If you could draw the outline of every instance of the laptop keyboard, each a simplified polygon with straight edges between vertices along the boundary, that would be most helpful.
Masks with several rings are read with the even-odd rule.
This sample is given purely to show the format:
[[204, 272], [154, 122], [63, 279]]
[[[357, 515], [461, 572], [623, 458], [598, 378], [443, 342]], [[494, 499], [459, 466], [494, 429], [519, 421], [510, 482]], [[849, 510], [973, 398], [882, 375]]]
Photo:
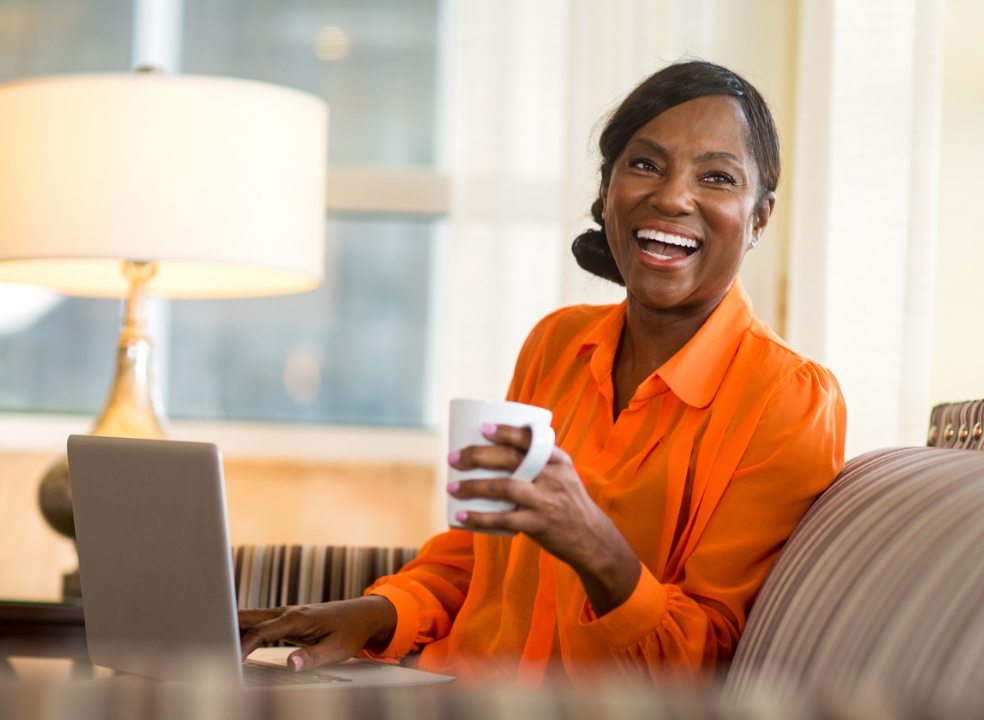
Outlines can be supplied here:
[[301, 685], [318, 684], [336, 684], [343, 685], [351, 682], [351, 678], [346, 678], [332, 673], [330, 669], [317, 669], [307, 672], [295, 672], [284, 667], [268, 665], [247, 660], [243, 665], [243, 679], [245, 684], [249, 686]]

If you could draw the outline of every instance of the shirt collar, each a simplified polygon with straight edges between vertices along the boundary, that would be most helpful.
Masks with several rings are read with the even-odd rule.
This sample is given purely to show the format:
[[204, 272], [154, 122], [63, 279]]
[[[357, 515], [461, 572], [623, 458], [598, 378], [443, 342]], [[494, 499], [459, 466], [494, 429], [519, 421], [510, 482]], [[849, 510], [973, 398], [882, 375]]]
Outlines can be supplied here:
[[[697, 332], [682, 348], [645, 380], [635, 394], [636, 400], [654, 396], [668, 387], [676, 396], [689, 405], [700, 408], [708, 406], [713, 399], [752, 319], [751, 303], [739, 279], [736, 279], [721, 301]], [[579, 356], [594, 348], [590, 362], [592, 373], [601, 388], [610, 393], [613, 366], [624, 323], [626, 304], [625, 300], [608, 311], [585, 337], [578, 352]]]
[[745, 333], [752, 322], [751, 302], [737, 278], [722, 300], [694, 336], [675, 354], [660, 367], [656, 372], [682, 401], [694, 407], [703, 408], [711, 403], [721, 384]]
[[611, 404], [614, 396], [612, 376], [615, 355], [620, 341], [626, 310], [626, 300], [612, 306], [587, 333], [577, 353], [578, 358], [590, 352], [589, 363], [591, 373], [601, 393]]

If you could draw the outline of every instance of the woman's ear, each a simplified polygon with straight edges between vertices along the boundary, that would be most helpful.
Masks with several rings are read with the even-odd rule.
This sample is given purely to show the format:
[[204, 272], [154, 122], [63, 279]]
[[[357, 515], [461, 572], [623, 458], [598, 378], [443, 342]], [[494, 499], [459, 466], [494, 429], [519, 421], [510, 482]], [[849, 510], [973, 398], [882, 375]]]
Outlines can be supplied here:
[[755, 211], [752, 217], [752, 238], [749, 244], [753, 247], [757, 244], [769, 222], [775, 205], [776, 196], [775, 192], [769, 191], [761, 198]]

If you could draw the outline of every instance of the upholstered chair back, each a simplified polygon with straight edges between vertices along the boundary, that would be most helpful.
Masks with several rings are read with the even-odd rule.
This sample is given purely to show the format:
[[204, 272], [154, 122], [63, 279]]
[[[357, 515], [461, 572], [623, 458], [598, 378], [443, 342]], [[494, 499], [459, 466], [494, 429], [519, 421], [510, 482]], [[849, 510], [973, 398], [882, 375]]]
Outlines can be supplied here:
[[379, 577], [393, 573], [417, 556], [417, 549], [400, 547], [373, 547], [322, 545], [252, 545], [233, 548], [233, 557], [238, 607], [242, 609], [312, 603], [358, 597], [366, 587]]

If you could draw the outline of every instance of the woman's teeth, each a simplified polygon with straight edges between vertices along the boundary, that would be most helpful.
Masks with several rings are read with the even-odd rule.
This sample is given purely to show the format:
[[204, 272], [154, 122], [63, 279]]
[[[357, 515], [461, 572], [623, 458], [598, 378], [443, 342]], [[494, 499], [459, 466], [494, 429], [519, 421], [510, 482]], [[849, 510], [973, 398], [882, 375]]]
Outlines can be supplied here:
[[696, 249], [699, 243], [693, 239], [673, 234], [665, 233], [661, 231], [643, 229], [637, 232], [637, 238], [644, 240], [648, 240], [682, 247], [690, 249]]
[[642, 229], [635, 234], [644, 253], [660, 260], [671, 260], [689, 255], [699, 247], [699, 243], [694, 239], [654, 230]]

